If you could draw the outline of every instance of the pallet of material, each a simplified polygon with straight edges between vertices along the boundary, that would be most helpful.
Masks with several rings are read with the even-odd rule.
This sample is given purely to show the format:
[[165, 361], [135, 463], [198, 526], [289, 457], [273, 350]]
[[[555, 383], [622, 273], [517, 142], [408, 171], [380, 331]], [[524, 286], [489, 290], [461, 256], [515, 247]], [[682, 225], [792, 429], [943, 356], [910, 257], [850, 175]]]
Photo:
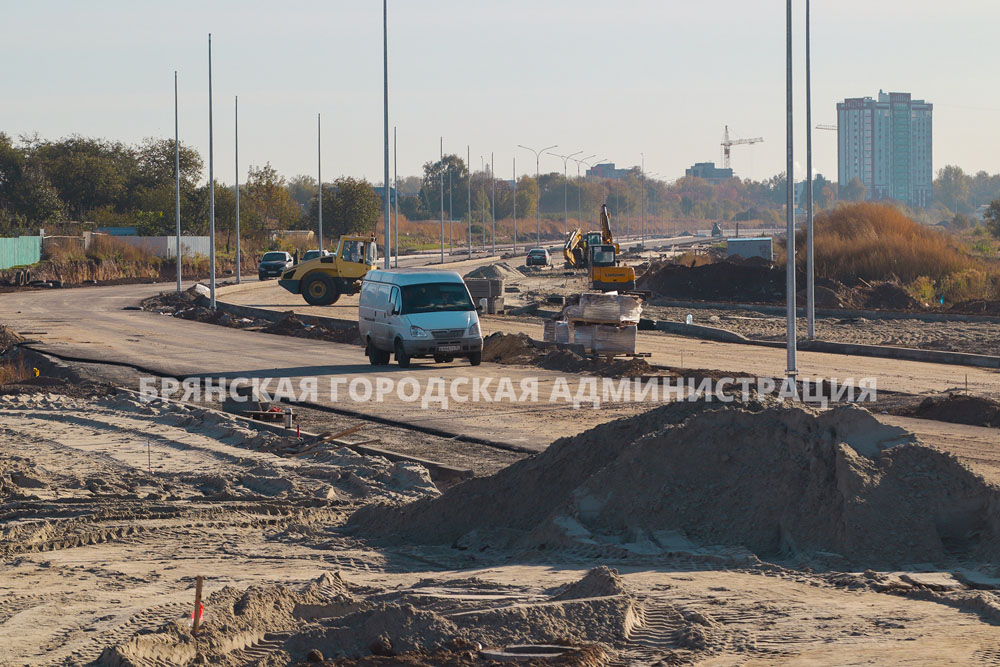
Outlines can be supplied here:
[[620, 326], [603, 324], [576, 324], [573, 328], [573, 342], [581, 345], [589, 352], [597, 354], [635, 354], [637, 335], [637, 325]]
[[543, 341], [547, 342], [564, 343], [569, 343], [573, 342], [573, 323], [567, 321], [545, 320], [543, 324]]
[[607, 324], [638, 323], [641, 316], [642, 308], [640, 299], [630, 295], [620, 295], [616, 293], [585, 292], [580, 295], [579, 303], [566, 308], [564, 312], [565, 318], [569, 321]]

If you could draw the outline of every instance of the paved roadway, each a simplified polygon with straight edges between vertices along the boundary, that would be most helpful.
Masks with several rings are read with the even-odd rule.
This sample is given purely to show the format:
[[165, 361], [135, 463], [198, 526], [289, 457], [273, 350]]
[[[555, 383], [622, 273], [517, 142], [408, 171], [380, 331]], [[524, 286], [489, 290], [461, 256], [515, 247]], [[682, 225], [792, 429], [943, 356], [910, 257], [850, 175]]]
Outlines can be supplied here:
[[[446, 365], [416, 362], [410, 370], [370, 367], [358, 347], [236, 330], [122, 308], [136, 304], [143, 298], [171, 288], [170, 284], [21, 291], [0, 295], [0, 320], [34, 341], [37, 349], [71, 358], [129, 364], [167, 375], [218, 374], [258, 377], [318, 377], [321, 390], [327, 388], [331, 378], [386, 377], [397, 381], [411, 377], [425, 387], [428, 380], [461, 378], [470, 383], [462, 391], [467, 394], [475, 378], [494, 377], [494, 388], [504, 375], [517, 387], [521, 379], [539, 377], [542, 398], [546, 400], [556, 379], [566, 377], [572, 394], [581, 378], [527, 368], [506, 367], [485, 363], [476, 370], [461, 361]], [[437, 404], [423, 410], [419, 402], [407, 404], [393, 394], [381, 403], [332, 401], [324, 390], [320, 402], [370, 415], [429, 426], [448, 432], [539, 450], [555, 439], [643, 409], [639, 404], [607, 405], [598, 410], [574, 409], [562, 402], [525, 405], [508, 398], [497, 403], [468, 402], [441, 410]], [[1000, 375], [997, 371], [933, 364], [802, 352], [799, 367], [802, 375], [830, 377], [877, 377], [881, 388], [918, 393], [963, 386], [968, 375], [970, 391], [997, 396], [1000, 391]], [[772, 376], [783, 372], [784, 351], [703, 341], [650, 332], [640, 334], [640, 349], [651, 351], [653, 363]], [[334, 307], [311, 309], [272, 283], [260, 288], [253, 279], [244, 288], [221, 298], [278, 308], [356, 317], [356, 304], [348, 299]], [[906, 425], [932, 441], [945, 435], [969, 448], [998, 447], [996, 430], [944, 425], [922, 420], [907, 420]], [[541, 328], [536, 320], [486, 317], [483, 331], [523, 331], [539, 337]], [[454, 265], [460, 272], [493, 260], [483, 258]]]

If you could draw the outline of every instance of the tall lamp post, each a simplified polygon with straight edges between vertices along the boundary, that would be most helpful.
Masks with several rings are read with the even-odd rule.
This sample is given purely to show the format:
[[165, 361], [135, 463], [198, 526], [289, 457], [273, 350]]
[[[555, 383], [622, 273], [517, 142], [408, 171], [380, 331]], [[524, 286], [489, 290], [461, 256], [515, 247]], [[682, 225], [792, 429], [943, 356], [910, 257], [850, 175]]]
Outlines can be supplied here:
[[581, 163], [587, 165], [588, 169], [592, 169], [594, 164], [602, 162], [606, 160], [606, 158], [602, 158], [598, 160], [594, 161], [594, 163], [588, 162], [593, 156], [589, 156], [591, 157], [580, 160]]
[[597, 155], [593, 154], [581, 159], [569, 158], [577, 164], [577, 176], [578, 180], [577, 184], [578, 196], [578, 225], [582, 225], [582, 187], [579, 182], [581, 178], [580, 171], [580, 165], [584, 163], [587, 160], [591, 159]]
[[805, 7], [805, 53], [806, 117], [807, 181], [806, 192], [807, 214], [807, 314], [807, 334], [809, 339], [815, 339], [815, 280], [814, 257], [814, 213], [812, 159], [812, 133], [813, 127], [811, 118], [810, 29], [810, 0], [806, 0]]
[[554, 145], [538, 150], [522, 145], [518, 145], [519, 148], [525, 149], [534, 153], [536, 158], [536, 188], [538, 191], [538, 201], [536, 205], [536, 243], [540, 246], [540, 205], [541, 201], [540, 178], [539, 158], [541, 154], [559, 146]]
[[383, 63], [384, 85], [384, 184], [385, 196], [384, 200], [385, 238], [384, 267], [387, 271], [390, 267], [390, 241], [391, 237], [390, 226], [390, 193], [389, 170], [389, 135], [388, 131], [389, 123], [388, 88], [387, 7], [387, 0], [383, 0]]
[[792, 46], [792, 0], [787, 0], [786, 19], [786, 191], [786, 306], [787, 312], [786, 347], [787, 359], [786, 376], [789, 381], [794, 382], [797, 374], [796, 304], [795, 279], [794, 172], [793, 127], [793, 99]]
[[568, 188], [567, 165], [569, 160], [583, 152], [584, 151], [578, 151], [569, 155], [560, 155], [550, 152], [549, 155], [562, 159], [564, 163], [564, 235], [568, 234]]

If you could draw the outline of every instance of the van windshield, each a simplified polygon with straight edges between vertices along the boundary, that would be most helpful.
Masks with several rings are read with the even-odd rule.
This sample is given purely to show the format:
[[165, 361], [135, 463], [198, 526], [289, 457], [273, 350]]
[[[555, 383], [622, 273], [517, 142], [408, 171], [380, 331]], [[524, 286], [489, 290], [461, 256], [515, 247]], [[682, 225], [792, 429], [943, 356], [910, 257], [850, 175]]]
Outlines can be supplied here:
[[445, 311], [468, 311], [475, 310], [464, 283], [426, 283], [424, 284], [402, 286], [402, 314]]

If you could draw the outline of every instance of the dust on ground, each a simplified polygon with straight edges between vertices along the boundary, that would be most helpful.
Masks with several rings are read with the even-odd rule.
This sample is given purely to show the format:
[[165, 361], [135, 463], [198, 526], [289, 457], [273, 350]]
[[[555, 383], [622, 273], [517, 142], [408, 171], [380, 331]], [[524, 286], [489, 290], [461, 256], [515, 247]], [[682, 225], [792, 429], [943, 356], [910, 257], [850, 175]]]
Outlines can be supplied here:
[[357, 327], [346, 324], [339, 326], [330, 323], [314, 324], [306, 321], [291, 310], [281, 314], [280, 318], [273, 321], [257, 318], [236, 316], [220, 309], [213, 311], [208, 307], [204, 286], [196, 285], [182, 292], [165, 292], [142, 301], [141, 306], [143, 310], [185, 319], [241, 329], [266, 333], [322, 340], [339, 343], [358, 345], [363, 344]]
[[[880, 319], [861, 317], [817, 317], [815, 321], [817, 340], [872, 345], [880, 345], [952, 351], [990, 355], [1000, 355], [1000, 337], [994, 335], [997, 325], [989, 322], [937, 321], [925, 321], [910, 319]], [[644, 304], [644, 314], [651, 319], [683, 322], [690, 313], [694, 323], [729, 330], [754, 340], [785, 341], [786, 321], [784, 317], [750, 309], [701, 308], [695, 309], [657, 304], [655, 299]], [[806, 318], [798, 318], [797, 325], [800, 332], [806, 331]]]
[[567, 349], [538, 349], [532, 342], [531, 338], [524, 334], [508, 334], [497, 332], [484, 338], [483, 361], [505, 364], [514, 364], [539, 367], [544, 369], [569, 373], [582, 373], [606, 377], [645, 377], [659, 375], [658, 371], [642, 358], [636, 357], [621, 357], [583, 356]]

